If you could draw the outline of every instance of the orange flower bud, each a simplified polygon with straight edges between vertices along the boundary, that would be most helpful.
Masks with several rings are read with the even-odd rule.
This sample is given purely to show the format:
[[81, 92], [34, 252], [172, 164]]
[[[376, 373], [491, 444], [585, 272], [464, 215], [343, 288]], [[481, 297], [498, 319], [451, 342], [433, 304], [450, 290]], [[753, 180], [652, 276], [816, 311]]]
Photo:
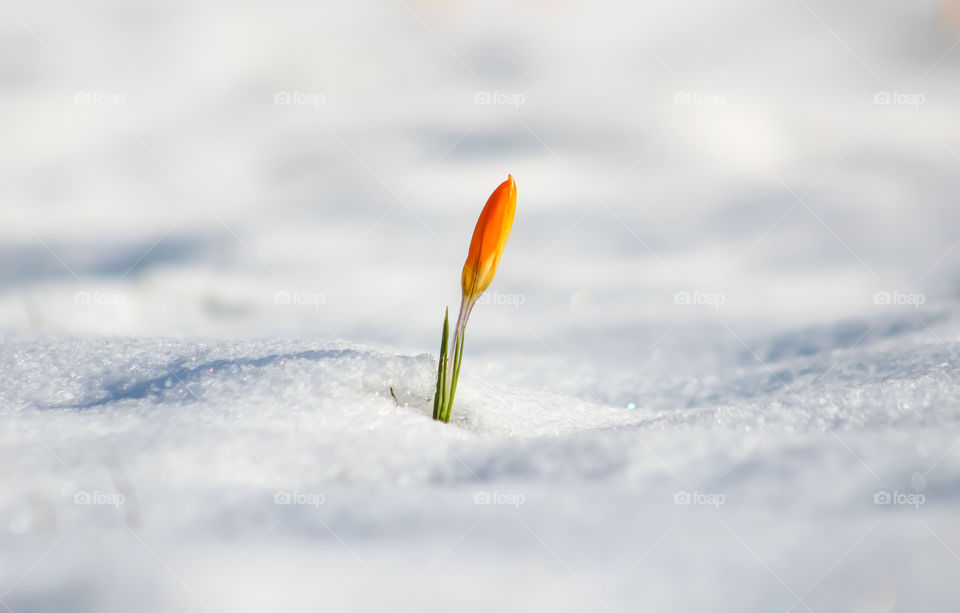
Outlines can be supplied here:
[[510, 233], [515, 213], [517, 192], [512, 175], [508, 175], [508, 179], [499, 185], [491, 195], [485, 205], [477, 222], [471, 241], [467, 258], [462, 271], [462, 289], [464, 298], [472, 300], [488, 288], [493, 279]]

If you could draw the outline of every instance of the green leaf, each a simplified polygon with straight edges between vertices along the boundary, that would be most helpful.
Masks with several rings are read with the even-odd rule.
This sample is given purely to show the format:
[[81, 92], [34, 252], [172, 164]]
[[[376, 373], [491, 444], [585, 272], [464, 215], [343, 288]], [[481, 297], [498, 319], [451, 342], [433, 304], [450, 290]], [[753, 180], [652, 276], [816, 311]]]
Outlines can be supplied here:
[[449, 308], [447, 307], [445, 313], [440, 352], [438, 363], [438, 372], [437, 383], [434, 400], [433, 419], [438, 420], [442, 418], [447, 393], [446, 386], [447, 358], [447, 353], [449, 330]]

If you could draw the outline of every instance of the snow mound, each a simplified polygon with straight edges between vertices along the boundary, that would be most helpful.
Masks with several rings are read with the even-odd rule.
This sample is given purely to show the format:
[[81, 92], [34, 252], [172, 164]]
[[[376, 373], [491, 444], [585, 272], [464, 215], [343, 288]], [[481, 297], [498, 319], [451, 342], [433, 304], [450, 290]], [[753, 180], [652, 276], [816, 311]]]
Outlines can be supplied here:
[[[430, 419], [436, 358], [341, 342], [183, 340], [12, 335], [0, 345], [0, 387], [3, 403], [0, 455], [4, 474], [0, 574], [13, 586], [3, 600], [12, 610], [122, 610], [135, 598], [150, 596], [146, 610], [202, 608], [312, 610], [319, 601], [351, 609], [431, 608], [438, 598], [476, 612], [509, 602], [569, 611], [642, 602], [664, 611], [709, 606], [713, 593], [724, 592], [726, 605], [748, 610], [788, 609], [798, 598], [815, 610], [838, 601], [882, 606], [901, 600], [937, 607], [957, 595], [943, 579], [960, 536], [953, 518], [960, 507], [960, 430], [954, 402], [960, 382], [958, 349], [956, 318], [948, 314], [923, 325], [852, 342], [847, 323], [828, 331], [752, 339], [755, 347], [710, 376], [700, 372], [656, 385], [641, 376], [632, 381], [651, 408], [690, 398], [672, 410], [621, 407], [464, 376], [451, 425]], [[627, 385], [622, 371], [584, 383], [599, 390]], [[751, 355], [765, 350], [770, 361], [759, 363]], [[749, 594], [728, 587], [754, 584]], [[732, 340], [719, 353], [737, 353]]]

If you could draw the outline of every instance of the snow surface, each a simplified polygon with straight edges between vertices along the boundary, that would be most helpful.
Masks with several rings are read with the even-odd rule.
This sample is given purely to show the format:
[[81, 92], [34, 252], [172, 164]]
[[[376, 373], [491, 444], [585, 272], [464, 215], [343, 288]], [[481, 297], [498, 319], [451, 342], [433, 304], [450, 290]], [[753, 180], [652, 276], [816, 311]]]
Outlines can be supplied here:
[[[960, 600], [960, 221], [958, 194], [960, 15], [956, 2], [705, 2], [479, 3], [465, 8], [415, 1], [326, 5], [299, 3], [33, 3], [20, 0], [0, 5], [0, 251], [0, 611], [621, 611], [953, 611]], [[511, 171], [520, 199], [513, 234], [488, 300], [473, 312], [452, 424], [434, 423], [430, 413], [443, 306], [457, 307], [459, 271], [482, 200]], [[477, 93], [523, 95], [523, 104], [474, 104]], [[274, 104], [283, 91], [306, 103]]]

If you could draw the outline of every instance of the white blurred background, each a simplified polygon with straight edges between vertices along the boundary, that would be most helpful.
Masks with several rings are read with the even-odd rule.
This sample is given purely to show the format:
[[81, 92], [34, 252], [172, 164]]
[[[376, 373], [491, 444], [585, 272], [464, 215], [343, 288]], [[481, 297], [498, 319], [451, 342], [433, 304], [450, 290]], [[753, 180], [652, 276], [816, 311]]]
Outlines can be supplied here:
[[4, 2], [0, 8], [0, 238], [0, 320], [4, 329], [81, 333], [326, 338], [381, 344], [412, 352], [436, 351], [443, 308], [459, 301], [459, 273], [474, 223], [488, 194], [510, 172], [517, 179], [519, 198], [515, 227], [488, 305], [475, 310], [470, 341], [473, 355], [524, 355], [504, 377], [525, 385], [552, 387], [531, 355], [566, 365], [656, 361], [704, 338], [749, 339], [760, 332], [878, 315], [923, 316], [958, 297], [960, 103], [960, 2], [946, 1], [839, 3], [822, 0], [636, 3], [614, 1], [445, 3], [424, 1], [333, 3], [277, 2]]

